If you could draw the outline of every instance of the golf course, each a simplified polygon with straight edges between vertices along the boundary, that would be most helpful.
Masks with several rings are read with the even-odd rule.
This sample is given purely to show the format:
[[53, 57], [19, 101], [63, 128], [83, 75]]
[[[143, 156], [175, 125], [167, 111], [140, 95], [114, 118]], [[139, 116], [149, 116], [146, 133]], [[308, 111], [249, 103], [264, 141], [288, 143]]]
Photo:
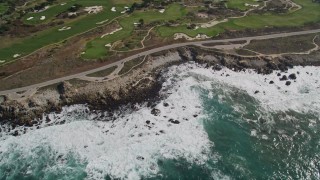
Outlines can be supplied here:
[[[164, 9], [159, 9], [148, 7], [128, 13], [127, 10], [135, 2], [140, 2], [131, 0], [123, 1], [99, 0], [81, 0], [73, 1], [58, 1], [38, 12], [28, 12], [22, 16], [22, 22], [29, 25], [38, 26], [54, 22], [59, 23], [58, 17], [64, 12], [73, 7], [78, 6], [82, 9], [89, 7], [101, 7], [101, 11], [94, 13], [85, 12], [74, 18], [67, 19], [62, 23], [31, 34], [28, 36], [20, 38], [14, 38], [11, 42], [1, 46], [0, 53], [0, 61], [2, 65], [13, 61], [30, 54], [41, 48], [54, 44], [62, 43], [67, 39], [109, 24], [115, 22], [122, 28], [113, 33], [103, 37], [97, 37], [88, 41], [81, 56], [84, 60], [99, 59], [107, 59], [108, 55], [113, 53], [113, 44], [126, 39], [131, 39], [130, 43], [127, 42], [127, 46], [119, 50], [123, 51], [131, 51], [137, 48], [141, 48], [141, 42], [151, 31], [160, 38], [166, 38], [173, 39], [177, 33], [193, 38], [199, 35], [206, 35], [206, 37], [214, 37], [222, 33], [227, 30], [232, 31], [250, 29], [262, 29], [266, 27], [298, 27], [307, 24], [320, 22], [320, 3], [316, 3], [311, 0], [293, 0], [295, 7], [289, 9], [284, 13], [280, 13], [265, 11], [257, 11], [263, 8], [264, 3], [251, 0], [242, 0], [226, 1], [226, 8], [235, 9], [244, 13], [243, 15], [224, 18], [207, 19], [207, 23], [199, 22], [199, 18], [187, 18], [192, 13], [196, 13], [201, 10], [205, 9], [205, 7], [190, 7], [180, 3], [174, 2], [164, 6]], [[0, 4], [0, 12], [4, 11], [5, 5]], [[190, 28], [190, 24], [194, 24], [196, 28]], [[142, 32], [137, 36], [137, 31]]]

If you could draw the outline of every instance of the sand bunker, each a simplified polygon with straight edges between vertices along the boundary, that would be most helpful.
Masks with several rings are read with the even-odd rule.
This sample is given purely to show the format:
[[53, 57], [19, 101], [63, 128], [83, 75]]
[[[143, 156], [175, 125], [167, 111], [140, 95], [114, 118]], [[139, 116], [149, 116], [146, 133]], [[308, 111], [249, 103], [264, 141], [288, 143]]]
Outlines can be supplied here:
[[104, 34], [100, 37], [102, 38], [108, 35], [111, 35], [118, 31], [122, 30], [122, 27], [121, 27], [117, 29], [116, 29], [113, 31], [109, 33]]
[[30, 17], [26, 19], [28, 20], [28, 21], [33, 19], [35, 17]]
[[69, 18], [71, 16], [77, 16], [77, 12], [69, 12], [68, 14]]
[[129, 7], [125, 6], [124, 8], [125, 10], [121, 12], [123, 14], [129, 11], [131, 9]]
[[14, 53], [13, 58], [16, 58], [22, 55], [19, 54], [15, 54]]
[[0, 64], [5, 62], [5, 60], [0, 60]]
[[112, 7], [111, 11], [114, 12], [116, 12], [116, 8], [114, 7]]
[[220, 21], [214, 20], [207, 23], [204, 23], [199, 26], [202, 28], [209, 28], [214, 26], [220, 23], [227, 22], [228, 20], [229, 19], [225, 19]]
[[45, 20], [47, 18], [45, 16], [41, 16], [40, 19], [41, 20]]
[[109, 43], [104, 46], [106, 47], [111, 47], [112, 46], [111, 43]]
[[251, 4], [245, 3], [245, 6], [255, 7], [259, 7], [259, 5], [253, 4]]
[[88, 14], [96, 14], [102, 11], [103, 9], [103, 7], [101, 6], [92, 6], [88, 7], [85, 7], [84, 11], [88, 12]]
[[194, 38], [187, 35], [183, 33], [176, 33], [174, 36], [174, 40], [182, 39], [183, 38], [189, 41], [194, 40], [199, 40], [206, 39], [211, 38], [206, 35], [204, 34], [199, 34], [196, 36]]
[[72, 28], [70, 27], [65, 27], [67, 26], [63, 27], [59, 29], [58, 30], [58, 31], [62, 31], [69, 30]]
[[62, 3], [59, 5], [63, 6], [67, 4], [66, 3]]
[[48, 9], [49, 7], [50, 6], [46, 6], [42, 9], [38, 10], [34, 10], [34, 13], [39, 13], [44, 11]]
[[159, 10], [160, 13], [164, 13], [165, 11], [165, 9], [163, 9]]

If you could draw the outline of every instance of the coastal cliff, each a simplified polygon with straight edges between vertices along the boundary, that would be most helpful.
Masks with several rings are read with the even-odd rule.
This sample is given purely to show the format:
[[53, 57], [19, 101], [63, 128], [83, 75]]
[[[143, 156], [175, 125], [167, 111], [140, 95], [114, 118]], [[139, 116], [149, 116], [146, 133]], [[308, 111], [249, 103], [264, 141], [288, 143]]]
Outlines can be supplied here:
[[51, 86], [38, 89], [37, 92], [27, 97], [15, 99], [5, 95], [0, 105], [0, 122], [12, 124], [13, 126], [20, 125], [34, 126], [41, 122], [45, 118], [43, 114], [55, 111], [61, 111], [61, 107], [76, 104], [87, 104], [91, 110], [114, 110], [123, 105], [132, 104], [143, 102], [152, 102], [159, 98], [161, 98], [158, 93], [162, 86], [163, 79], [160, 74], [170, 66], [188, 62], [193, 62], [202, 64], [206, 64], [206, 68], [212, 68], [219, 72], [223, 66], [236, 71], [246, 71], [246, 69], [253, 69], [260, 74], [269, 74], [276, 70], [284, 72], [296, 65], [306, 66], [311, 65], [320, 66], [320, 53], [318, 52], [308, 55], [288, 55], [276, 57], [262, 56], [240, 56], [226, 53], [211, 49], [200, 48], [200, 47], [189, 46], [187, 47], [173, 49], [153, 54], [148, 56], [143, 63], [131, 70], [131, 71], [116, 78], [101, 82], [91, 82], [76, 79], [55, 84]]

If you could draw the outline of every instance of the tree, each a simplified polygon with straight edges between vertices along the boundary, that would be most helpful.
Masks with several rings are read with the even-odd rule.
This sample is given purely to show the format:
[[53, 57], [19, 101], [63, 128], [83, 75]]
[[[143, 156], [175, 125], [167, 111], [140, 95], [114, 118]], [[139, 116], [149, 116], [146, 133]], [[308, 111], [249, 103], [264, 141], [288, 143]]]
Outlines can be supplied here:
[[139, 27], [142, 27], [144, 24], [144, 20], [143, 19], [139, 19]]

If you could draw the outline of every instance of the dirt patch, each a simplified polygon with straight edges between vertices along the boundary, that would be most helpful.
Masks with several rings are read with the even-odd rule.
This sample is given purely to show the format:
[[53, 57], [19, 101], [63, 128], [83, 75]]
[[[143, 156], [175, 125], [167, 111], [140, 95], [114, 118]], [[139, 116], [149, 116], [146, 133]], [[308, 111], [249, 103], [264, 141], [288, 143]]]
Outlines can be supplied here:
[[234, 51], [236, 52], [235, 53], [239, 54], [237, 55], [246, 56], [252, 56], [257, 55], [257, 54], [251, 51], [244, 49], [238, 49]]
[[107, 69], [100, 71], [98, 71], [98, 72], [87, 75], [89, 77], [105, 77], [111, 74], [117, 67], [118, 66], [115, 66], [111, 67]]
[[140, 57], [140, 58], [135, 59], [124, 63], [124, 67], [120, 70], [119, 75], [123, 75], [129, 72], [129, 71], [137, 66], [143, 62], [145, 58], [144, 57]]

